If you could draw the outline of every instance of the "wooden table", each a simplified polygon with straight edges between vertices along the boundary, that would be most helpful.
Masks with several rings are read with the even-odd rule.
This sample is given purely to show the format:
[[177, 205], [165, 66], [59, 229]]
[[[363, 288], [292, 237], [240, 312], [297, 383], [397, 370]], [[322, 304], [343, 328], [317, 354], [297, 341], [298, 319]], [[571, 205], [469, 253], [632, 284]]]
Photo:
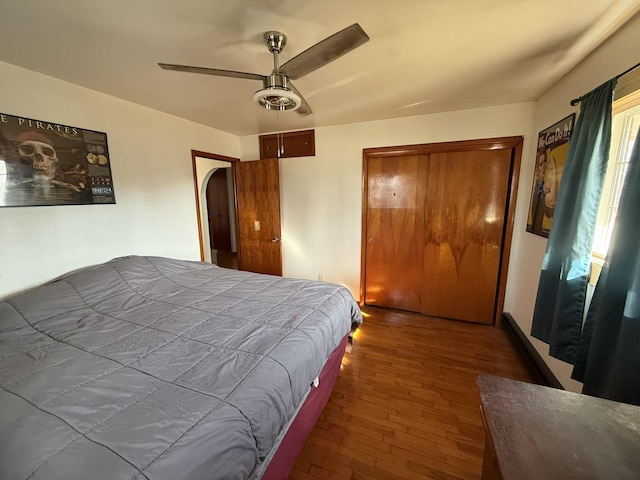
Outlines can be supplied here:
[[481, 411], [486, 434], [486, 441], [483, 468], [483, 480], [496, 479], [512, 480], [593, 479], [640, 479], [640, 407], [498, 377], [484, 375], [478, 377], [477, 382], [481, 399]]

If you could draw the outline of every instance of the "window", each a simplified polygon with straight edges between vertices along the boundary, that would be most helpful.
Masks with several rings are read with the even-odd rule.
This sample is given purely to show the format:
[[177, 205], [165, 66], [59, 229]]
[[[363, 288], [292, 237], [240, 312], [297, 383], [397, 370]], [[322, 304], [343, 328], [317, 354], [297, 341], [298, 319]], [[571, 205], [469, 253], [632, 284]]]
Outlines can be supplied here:
[[640, 89], [614, 102], [613, 107], [613, 120], [611, 146], [608, 167], [598, 214], [592, 251], [593, 255], [593, 269], [591, 283], [595, 284], [608, 250], [616, 219], [618, 206], [623, 183], [627, 170], [632, 147], [640, 125]]

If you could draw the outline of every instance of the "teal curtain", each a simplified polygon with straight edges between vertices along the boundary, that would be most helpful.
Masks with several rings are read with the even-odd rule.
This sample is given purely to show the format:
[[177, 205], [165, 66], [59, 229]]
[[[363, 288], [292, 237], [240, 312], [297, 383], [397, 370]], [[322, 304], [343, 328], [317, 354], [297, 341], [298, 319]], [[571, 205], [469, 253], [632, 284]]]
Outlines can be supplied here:
[[616, 79], [612, 79], [581, 98], [581, 110], [573, 132], [559, 188], [555, 213], [543, 261], [534, 311], [531, 335], [551, 345], [548, 354], [573, 364], [577, 353], [583, 323], [585, 299], [590, 270], [592, 244], [598, 208], [606, 172], [611, 135], [612, 103]]
[[640, 138], [636, 137], [620, 199], [617, 218], [608, 254], [594, 293], [587, 316], [572, 377], [584, 382], [583, 393], [628, 403], [640, 404], [640, 183]]

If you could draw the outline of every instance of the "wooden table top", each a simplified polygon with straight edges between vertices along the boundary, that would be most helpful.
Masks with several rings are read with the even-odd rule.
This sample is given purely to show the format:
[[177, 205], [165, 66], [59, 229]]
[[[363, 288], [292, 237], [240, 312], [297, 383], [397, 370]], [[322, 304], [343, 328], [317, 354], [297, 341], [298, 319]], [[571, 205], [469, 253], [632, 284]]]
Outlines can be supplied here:
[[489, 441], [485, 448], [493, 447], [503, 480], [596, 479], [640, 479], [640, 407], [488, 375], [482, 375], [476, 379], [480, 394], [483, 420]]

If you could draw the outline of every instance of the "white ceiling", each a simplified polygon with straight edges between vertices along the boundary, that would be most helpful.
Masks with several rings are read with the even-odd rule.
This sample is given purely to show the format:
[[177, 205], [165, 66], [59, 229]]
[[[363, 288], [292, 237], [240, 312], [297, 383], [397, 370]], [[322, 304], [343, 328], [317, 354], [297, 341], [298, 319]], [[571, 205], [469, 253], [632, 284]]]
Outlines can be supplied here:
[[[315, 0], [0, 0], [0, 60], [11, 63], [228, 132], [243, 135], [383, 119], [535, 100], [640, 9], [639, 0]], [[264, 31], [279, 30], [289, 38], [281, 63], [328, 36], [357, 21], [369, 35], [370, 42], [294, 82], [315, 113], [304, 118], [293, 112], [265, 112], [252, 103], [252, 94], [262, 86], [258, 81], [167, 71], [158, 68], [157, 62], [173, 63], [268, 74], [273, 67], [272, 57], [261, 39]]]

